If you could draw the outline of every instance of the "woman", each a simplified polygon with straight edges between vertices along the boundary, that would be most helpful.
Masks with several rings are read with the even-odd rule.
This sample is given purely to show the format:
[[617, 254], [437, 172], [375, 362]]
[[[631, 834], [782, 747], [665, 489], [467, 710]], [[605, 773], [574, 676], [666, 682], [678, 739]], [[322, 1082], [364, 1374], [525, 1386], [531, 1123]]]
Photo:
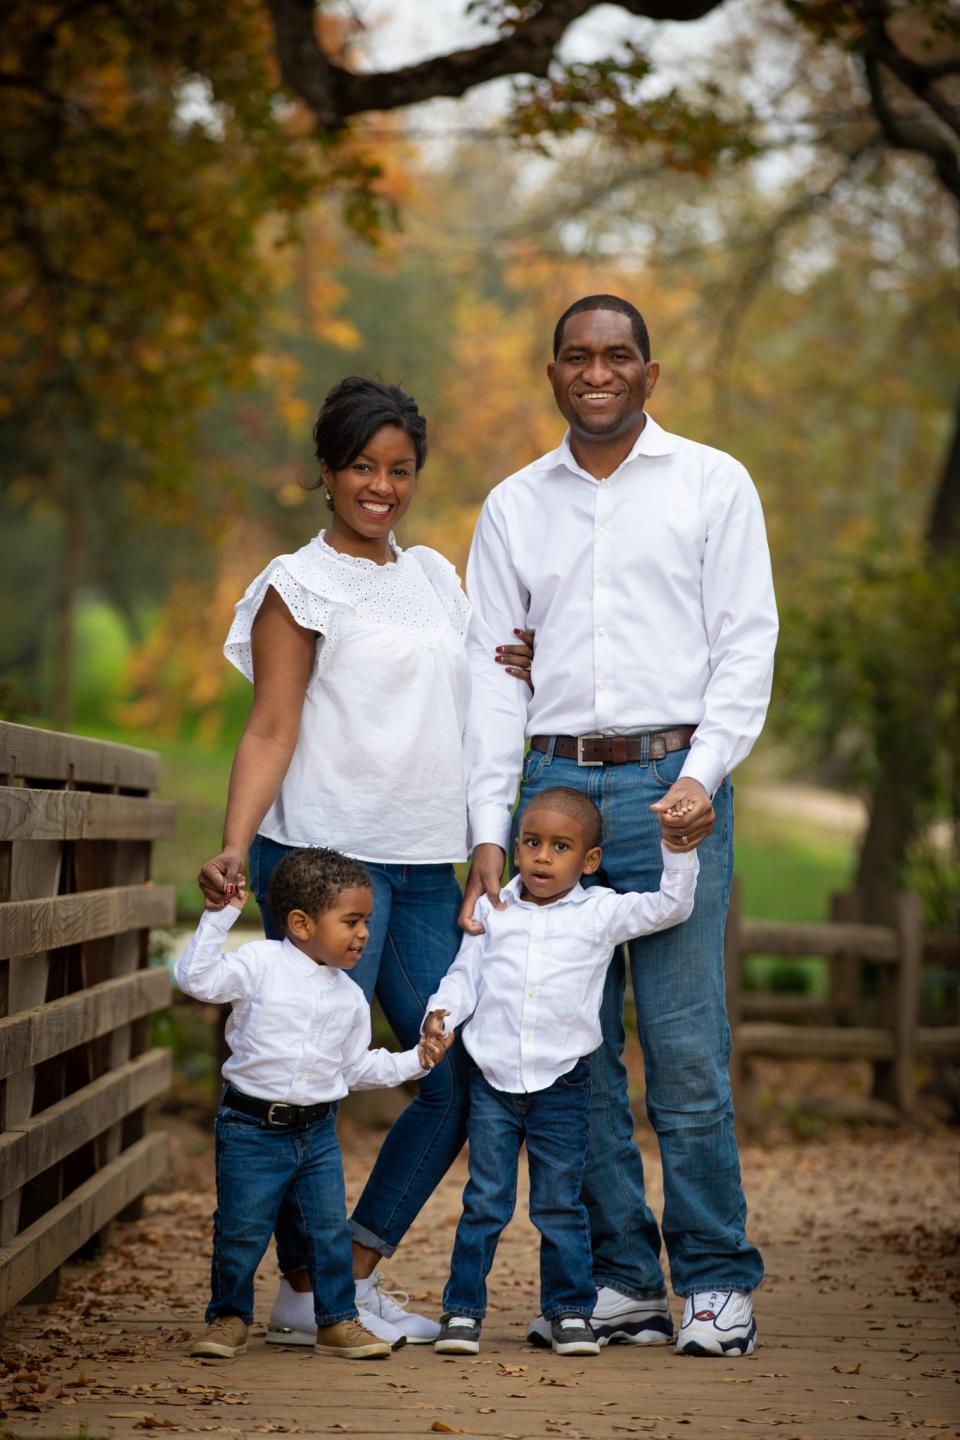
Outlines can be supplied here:
[[[313, 434], [331, 516], [330, 526], [295, 554], [278, 557], [252, 582], [238, 606], [224, 653], [255, 684], [252, 709], [236, 753], [230, 783], [222, 851], [204, 866], [198, 878], [208, 906], [219, 908], [242, 882], [245, 857], [268, 937], [278, 936], [264, 899], [271, 871], [291, 848], [324, 844], [364, 861], [373, 879], [374, 907], [368, 944], [352, 975], [370, 999], [375, 992], [397, 1039], [405, 1047], [416, 1043], [426, 1001], [458, 953], [460, 892], [452, 866], [467, 853], [462, 743], [470, 683], [463, 645], [469, 609], [452, 565], [427, 546], [401, 551], [391, 532], [409, 508], [426, 454], [426, 424], [414, 401], [399, 388], [351, 376], [329, 391]], [[456, 1045], [390, 1130], [351, 1220], [358, 1305], [363, 1321], [385, 1339], [430, 1343], [439, 1331], [434, 1321], [408, 1313], [384, 1292], [374, 1267], [391, 1254], [463, 1145], [465, 1133], [464, 1059]], [[302, 1232], [295, 1217], [285, 1211], [277, 1228], [278, 1257], [284, 1278], [270, 1320], [267, 1340], [312, 1344], [314, 1327]], [[519, 677], [528, 672], [531, 651], [513, 643], [495, 657]]]

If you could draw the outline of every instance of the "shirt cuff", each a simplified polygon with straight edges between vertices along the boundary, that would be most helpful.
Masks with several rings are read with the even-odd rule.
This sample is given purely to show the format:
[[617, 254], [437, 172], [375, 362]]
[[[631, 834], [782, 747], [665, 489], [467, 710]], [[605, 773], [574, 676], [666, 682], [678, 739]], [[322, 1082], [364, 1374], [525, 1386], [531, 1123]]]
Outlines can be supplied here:
[[694, 870], [699, 870], [699, 860], [695, 849], [690, 851], [680, 853], [668, 849], [666, 845], [661, 842], [661, 848], [664, 871], [680, 872]]
[[229, 903], [220, 911], [208, 910], [204, 911], [198, 927], [218, 933], [226, 934], [241, 917], [242, 911]]
[[431, 1072], [420, 1065], [417, 1047], [398, 1054], [397, 1059], [402, 1081], [422, 1079]]
[[724, 763], [715, 750], [705, 741], [698, 741], [695, 735], [690, 751], [680, 771], [679, 779], [690, 778], [698, 781], [704, 788], [711, 799], [725, 778], [726, 770]]
[[480, 844], [489, 843], [498, 845], [506, 854], [508, 848], [511, 824], [511, 814], [504, 806], [494, 803], [489, 803], [477, 807], [471, 811], [470, 820], [471, 844], [473, 849]]

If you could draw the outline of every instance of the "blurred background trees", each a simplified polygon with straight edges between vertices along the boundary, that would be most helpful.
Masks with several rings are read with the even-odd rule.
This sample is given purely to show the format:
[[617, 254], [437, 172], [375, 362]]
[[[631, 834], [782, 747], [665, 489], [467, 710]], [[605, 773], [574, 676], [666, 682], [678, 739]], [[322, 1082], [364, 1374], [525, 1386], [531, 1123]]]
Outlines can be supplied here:
[[[945, 3], [656, 0], [605, 7], [572, 0], [483, 0], [447, 7], [474, 21], [474, 40], [400, 67], [375, 62], [378, 28], [367, 6], [282, 0], [32, 3], [13, 0], [0, 39], [0, 184], [3, 188], [0, 445], [5, 563], [0, 578], [0, 693], [10, 716], [166, 744], [202, 803], [185, 848], [209, 849], [227, 753], [247, 699], [219, 655], [234, 600], [269, 555], [298, 546], [323, 523], [311, 479], [310, 423], [325, 389], [345, 371], [373, 373], [409, 386], [431, 418], [431, 457], [404, 539], [431, 542], [462, 566], [477, 509], [491, 484], [556, 442], [560, 429], [543, 373], [555, 316], [579, 293], [625, 292], [644, 309], [665, 374], [655, 409], [664, 424], [740, 455], [757, 479], [766, 508], [785, 619], [776, 704], [752, 773], [763, 778], [803, 775], [862, 794], [870, 807], [855, 872], [867, 912], [879, 917], [905, 874], [924, 886], [932, 918], [955, 907], [960, 775], [956, 280], [960, 47], [957, 13]], [[440, 115], [413, 103], [461, 95], [488, 79], [499, 83]]]

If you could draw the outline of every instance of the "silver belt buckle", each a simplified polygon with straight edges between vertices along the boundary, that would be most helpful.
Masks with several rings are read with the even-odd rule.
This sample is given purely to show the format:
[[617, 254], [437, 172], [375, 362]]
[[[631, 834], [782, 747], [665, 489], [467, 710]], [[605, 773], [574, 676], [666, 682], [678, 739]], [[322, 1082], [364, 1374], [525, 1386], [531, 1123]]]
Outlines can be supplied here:
[[291, 1121], [275, 1120], [273, 1113], [276, 1108], [289, 1109], [293, 1108], [286, 1102], [272, 1102], [269, 1107], [266, 1116], [267, 1124], [276, 1126], [289, 1125]]
[[584, 741], [594, 739], [602, 739], [606, 738], [602, 732], [588, 732], [587, 734], [577, 737], [577, 764], [581, 767], [599, 767], [605, 763], [601, 760], [590, 761], [583, 758], [583, 745]]

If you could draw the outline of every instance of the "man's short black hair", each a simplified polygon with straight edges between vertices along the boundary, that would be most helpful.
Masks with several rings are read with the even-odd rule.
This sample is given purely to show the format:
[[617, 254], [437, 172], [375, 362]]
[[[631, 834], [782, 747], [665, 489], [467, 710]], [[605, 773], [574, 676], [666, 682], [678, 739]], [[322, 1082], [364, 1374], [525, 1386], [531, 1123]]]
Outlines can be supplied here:
[[562, 344], [564, 328], [568, 319], [578, 313], [594, 310], [608, 310], [617, 312], [627, 316], [630, 321], [635, 341], [645, 362], [650, 362], [651, 352], [648, 330], [642, 315], [632, 303], [620, 297], [607, 294], [586, 296], [572, 304], [559, 319], [555, 328], [553, 343], [553, 357], [557, 358]]
[[573, 819], [582, 826], [588, 848], [599, 847], [602, 842], [602, 816], [594, 801], [582, 792], [571, 787], [557, 786], [539, 791], [529, 800], [521, 816], [521, 823], [527, 812], [536, 808], [553, 809]]
[[354, 888], [372, 888], [370, 874], [361, 863], [330, 849], [317, 847], [299, 849], [288, 855], [277, 865], [270, 878], [267, 893], [267, 903], [275, 924], [279, 930], [285, 931], [288, 914], [298, 909], [313, 917], [331, 908], [343, 891]]

